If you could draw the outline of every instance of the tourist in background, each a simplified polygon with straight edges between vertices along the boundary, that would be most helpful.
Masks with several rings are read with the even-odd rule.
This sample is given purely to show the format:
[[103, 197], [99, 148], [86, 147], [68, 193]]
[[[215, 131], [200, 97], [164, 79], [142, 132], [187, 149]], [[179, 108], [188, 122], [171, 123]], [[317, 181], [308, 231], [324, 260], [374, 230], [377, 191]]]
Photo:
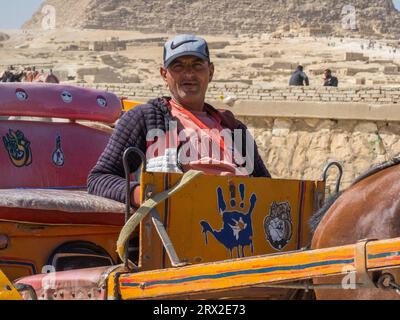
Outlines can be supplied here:
[[291, 86], [305, 86], [303, 85], [309, 86], [309, 81], [308, 77], [303, 70], [303, 66], [299, 65], [296, 69], [296, 70], [292, 75], [289, 84]]
[[58, 78], [54, 74], [52, 69], [50, 69], [50, 71], [45, 77], [45, 81], [43, 82], [50, 83], [58, 83], [60, 82]]
[[0, 82], [20, 82], [23, 75], [23, 71], [21, 70], [19, 71], [15, 70], [14, 66], [10, 65], [1, 75], [0, 78]]
[[32, 82], [33, 80], [33, 74], [32, 69], [31, 67], [27, 67], [25, 73], [25, 77], [23, 78], [23, 82]]
[[334, 76], [332, 76], [332, 73], [330, 69], [326, 69], [325, 71], [324, 69], [324, 86], [330, 86], [337, 87], [338, 85], [338, 78]]

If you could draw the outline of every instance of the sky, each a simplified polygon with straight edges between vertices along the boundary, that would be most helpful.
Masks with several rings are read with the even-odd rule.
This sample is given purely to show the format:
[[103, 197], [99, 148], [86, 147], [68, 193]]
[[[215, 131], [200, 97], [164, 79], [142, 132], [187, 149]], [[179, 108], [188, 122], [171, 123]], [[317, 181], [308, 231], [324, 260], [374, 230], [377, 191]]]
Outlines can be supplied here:
[[[27, 21], [40, 6], [40, 4], [45, 0], [0, 0], [0, 29], [16, 29], [20, 28], [25, 21]], [[400, 11], [400, 0], [393, 0], [396, 8]]]
[[40, 4], [45, 0], [0, 0], [0, 29], [19, 29], [23, 23], [27, 21], [40, 6]]

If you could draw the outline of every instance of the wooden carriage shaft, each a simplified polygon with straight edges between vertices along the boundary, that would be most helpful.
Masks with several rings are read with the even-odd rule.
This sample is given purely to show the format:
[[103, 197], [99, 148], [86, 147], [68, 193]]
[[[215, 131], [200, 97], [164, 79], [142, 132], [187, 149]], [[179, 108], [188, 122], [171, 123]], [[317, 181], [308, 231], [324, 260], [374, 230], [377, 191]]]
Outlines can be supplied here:
[[[318, 277], [336, 275], [345, 275], [351, 272], [356, 272], [357, 250], [359, 244], [322, 249], [261, 256], [223, 261], [162, 270], [156, 270], [147, 272], [123, 274], [119, 276], [117, 284], [122, 299], [136, 299], [175, 296], [181, 294], [187, 294], [203, 292], [211, 292], [230, 289], [272, 284], [302, 280]], [[400, 237], [395, 239], [365, 242], [365, 252], [366, 270], [371, 271], [400, 267]]]

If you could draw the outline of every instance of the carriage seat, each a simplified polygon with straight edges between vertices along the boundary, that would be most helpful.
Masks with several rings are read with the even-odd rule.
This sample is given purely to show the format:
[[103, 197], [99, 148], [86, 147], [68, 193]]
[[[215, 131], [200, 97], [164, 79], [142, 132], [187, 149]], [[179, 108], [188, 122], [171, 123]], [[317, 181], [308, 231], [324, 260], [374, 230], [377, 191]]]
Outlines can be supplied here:
[[38, 274], [22, 278], [14, 282], [18, 285], [23, 286], [29, 285], [33, 289], [35, 296], [30, 295], [28, 290], [22, 291], [22, 297], [26, 300], [36, 299], [41, 300], [102, 300], [106, 299], [105, 282], [109, 273], [119, 267], [113, 266], [103, 266], [105, 267], [100, 267], [65, 271], [57, 272], [57, 276], [52, 276], [47, 273]]
[[116, 95], [104, 91], [65, 85], [15, 83], [13, 84], [0, 84], [0, 162], [2, 170], [0, 182], [0, 189], [25, 188], [54, 188], [59, 189], [85, 186], [88, 174], [95, 164], [108, 143], [112, 130], [110, 126], [118, 119], [122, 111], [121, 101]]
[[88, 194], [86, 191], [69, 190], [21, 189], [0, 189], [0, 220], [26, 222], [48, 224], [70, 224], [124, 226], [124, 204], [108, 199]]

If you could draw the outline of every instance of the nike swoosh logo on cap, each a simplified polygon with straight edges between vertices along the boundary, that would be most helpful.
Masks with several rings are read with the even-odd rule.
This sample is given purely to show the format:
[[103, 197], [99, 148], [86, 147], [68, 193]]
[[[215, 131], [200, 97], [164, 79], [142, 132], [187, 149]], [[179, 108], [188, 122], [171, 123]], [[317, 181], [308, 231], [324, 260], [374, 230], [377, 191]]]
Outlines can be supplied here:
[[172, 41], [171, 45], [171, 49], [174, 50], [180, 46], [186, 43], [195, 42], [196, 42], [198, 41], [193, 39], [191, 40], [186, 40], [179, 42], [175, 44]]

